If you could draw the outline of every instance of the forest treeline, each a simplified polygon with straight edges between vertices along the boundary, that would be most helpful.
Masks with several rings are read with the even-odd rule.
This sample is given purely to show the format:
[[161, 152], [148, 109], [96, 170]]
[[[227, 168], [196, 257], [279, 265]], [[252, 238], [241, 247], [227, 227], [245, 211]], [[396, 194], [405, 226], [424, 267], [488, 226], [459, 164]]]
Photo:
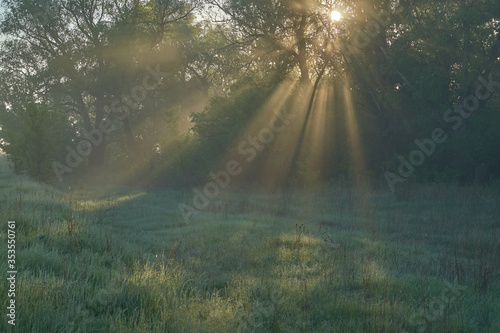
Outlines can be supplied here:
[[[393, 185], [409, 178], [424, 182], [486, 182], [499, 175], [500, 163], [500, 4], [499, 0], [421, 1], [245, 0], [2, 0], [0, 67], [0, 148], [8, 155], [16, 171], [52, 183], [105, 168], [125, 175], [128, 182], [141, 185], [190, 186], [205, 182], [235, 159], [242, 168], [236, 183], [266, 186], [305, 186], [327, 181], [361, 182], [385, 179]], [[337, 10], [341, 17], [330, 14]]]

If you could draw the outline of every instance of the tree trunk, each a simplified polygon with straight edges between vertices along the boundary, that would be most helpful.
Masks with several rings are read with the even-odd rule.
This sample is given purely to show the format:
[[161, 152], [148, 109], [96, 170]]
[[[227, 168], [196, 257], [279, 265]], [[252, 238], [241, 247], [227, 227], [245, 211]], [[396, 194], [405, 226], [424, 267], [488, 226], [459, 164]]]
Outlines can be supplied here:
[[305, 31], [307, 24], [307, 15], [303, 13], [300, 25], [297, 32], [297, 60], [300, 72], [300, 83], [308, 83], [310, 79], [309, 76], [309, 71], [307, 63], [307, 53], [305, 35]]
[[93, 145], [92, 152], [89, 157], [89, 164], [92, 166], [102, 166], [105, 161], [105, 134], [98, 129], [100, 124], [104, 118], [104, 107], [105, 103], [104, 99], [102, 95], [98, 95], [96, 98], [95, 109], [95, 120], [94, 129], [89, 129], [96, 131], [100, 134], [101, 138], [98, 143]]

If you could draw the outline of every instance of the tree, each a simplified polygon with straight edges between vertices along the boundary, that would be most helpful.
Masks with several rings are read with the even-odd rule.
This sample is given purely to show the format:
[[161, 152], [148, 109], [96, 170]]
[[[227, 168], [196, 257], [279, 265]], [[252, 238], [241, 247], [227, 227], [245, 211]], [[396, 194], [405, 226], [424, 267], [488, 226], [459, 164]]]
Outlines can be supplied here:
[[62, 159], [66, 152], [64, 148], [70, 143], [72, 137], [71, 134], [72, 129], [65, 118], [64, 114], [56, 110], [51, 110], [47, 105], [30, 103], [15, 110], [7, 110], [4, 108], [0, 113], [0, 122], [2, 125], [0, 132], [0, 147], [8, 156], [13, 163], [14, 169], [17, 172], [26, 171], [28, 175], [38, 180], [46, 181], [51, 180], [54, 176], [51, 163], [55, 160]]
[[328, 32], [333, 26], [328, 18], [329, 12], [328, 6], [314, 1], [310, 2], [267, 0], [210, 0], [209, 2], [226, 14], [228, 23], [237, 33], [231, 42], [236, 45], [247, 45], [250, 49], [255, 60], [263, 62], [273, 62], [278, 65], [283, 62], [287, 62], [298, 68], [300, 81], [306, 83], [315, 77], [320, 79], [327, 70], [338, 69], [339, 53], [334, 48]]
[[[400, 80], [391, 81], [400, 88], [392, 91], [393, 98], [406, 108], [400, 108], [402, 117], [407, 125], [399, 129], [400, 137], [405, 137], [404, 132], [411, 133], [402, 141], [399, 152], [403, 153], [415, 138], [422, 137], [437, 125], [446, 128], [451, 138], [447, 144], [447, 148], [434, 156], [434, 163], [426, 163], [427, 167], [419, 169], [429, 175], [451, 167], [464, 174], [474, 174], [474, 165], [479, 165], [487, 161], [496, 160], [491, 152], [495, 150], [495, 140], [484, 140], [484, 137], [494, 138], [497, 131], [489, 127], [498, 118], [491, 110], [497, 102], [492, 98], [479, 104], [472, 116], [461, 117], [460, 109], [465, 101], [474, 96], [481, 77], [486, 80], [500, 74], [499, 51], [500, 44], [499, 5], [496, 1], [482, 0], [464, 1], [458, 3], [451, 1], [433, 2], [435, 1], [401, 2], [402, 10], [396, 19], [398, 28], [392, 33], [390, 50], [398, 68], [404, 68], [408, 80], [413, 83], [411, 87]], [[442, 118], [445, 111], [448, 118], [458, 116], [457, 123], [452, 126]]]
[[[4, 20], [0, 25], [1, 31], [8, 37], [2, 44], [0, 74], [8, 79], [9, 84], [25, 88], [35, 99], [45, 101], [62, 108], [67, 114], [68, 120], [75, 124], [75, 130], [85, 133], [99, 130], [103, 122], [121, 122], [130, 146], [134, 140], [131, 121], [132, 117], [122, 113], [127, 109], [133, 113], [139, 112], [143, 98], [135, 88], [140, 81], [142, 85], [145, 74], [138, 78], [138, 73], [143, 73], [166, 54], [161, 52], [169, 43], [165, 41], [165, 37], [177, 22], [190, 19], [196, 4], [176, 0], [124, 1], [48, 0], [42, 1], [26, 0], [20, 1], [4, 0], [3, 4], [6, 9]], [[92, 165], [103, 164], [105, 157], [105, 139], [102, 144], [94, 146], [89, 160]], [[13, 86], [8, 86], [6, 90], [11, 92], [4, 102], [10, 106], [22, 102], [19, 95], [12, 91]], [[123, 105], [116, 106], [116, 100], [132, 106], [128, 108]]]

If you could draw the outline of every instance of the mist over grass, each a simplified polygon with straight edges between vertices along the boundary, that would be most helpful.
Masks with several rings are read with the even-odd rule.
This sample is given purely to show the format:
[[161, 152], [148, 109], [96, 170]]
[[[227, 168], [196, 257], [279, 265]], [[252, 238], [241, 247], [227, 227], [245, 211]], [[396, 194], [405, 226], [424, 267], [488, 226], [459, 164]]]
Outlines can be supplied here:
[[[342, 187], [325, 187], [318, 191], [266, 193], [225, 192], [186, 225], [176, 206], [190, 197], [189, 191], [151, 190], [124, 187], [107, 190], [82, 186], [65, 192], [19, 177], [0, 177], [0, 218], [5, 229], [7, 220], [16, 220], [17, 322], [15, 329], [2, 320], [3, 331], [36, 332], [447, 332], [498, 332], [500, 328], [500, 236], [500, 192], [499, 188], [422, 186], [412, 188], [404, 199], [397, 200], [386, 190], [368, 191]], [[0, 295], [7, 294], [7, 285], [0, 285]], [[8, 298], [4, 296], [0, 305], [6, 309]], [[6, 244], [6, 233], [2, 231], [0, 242]], [[6, 248], [2, 246], [2, 257], [6, 259]], [[0, 276], [5, 281], [5, 269]]]
[[10, 163], [6, 155], [0, 150], [0, 178], [2, 178], [11, 177], [13, 173], [9, 166], [10, 166]]

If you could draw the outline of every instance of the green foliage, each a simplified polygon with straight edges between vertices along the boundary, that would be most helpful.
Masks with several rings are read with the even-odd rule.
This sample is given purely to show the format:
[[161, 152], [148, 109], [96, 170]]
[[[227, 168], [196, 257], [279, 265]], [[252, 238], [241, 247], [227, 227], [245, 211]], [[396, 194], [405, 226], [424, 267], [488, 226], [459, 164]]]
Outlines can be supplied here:
[[[162, 172], [161, 182], [173, 185], [181, 185], [193, 184], [200, 181], [204, 181], [210, 171], [225, 154], [230, 153], [236, 144], [235, 140], [240, 136], [248, 123], [260, 108], [262, 104], [272, 90], [273, 83], [258, 86], [252, 79], [248, 79], [244, 85], [242, 81], [233, 87], [234, 91], [226, 96], [217, 96], [211, 99], [210, 103], [202, 112], [192, 114], [193, 134], [188, 136], [186, 134], [180, 137], [173, 146], [169, 146], [162, 154], [166, 168]], [[177, 165], [169, 165], [168, 162], [171, 156], [177, 156], [180, 151]]]
[[203, 142], [213, 153], [221, 153], [231, 144], [233, 139], [240, 133], [248, 121], [259, 109], [269, 92], [262, 88], [256, 87], [250, 87], [241, 92], [225, 97], [216, 97], [211, 100], [210, 104], [203, 112], [192, 115], [192, 120], [194, 124], [193, 131], [197, 133], [199, 142]]
[[[26, 95], [33, 96], [36, 100], [59, 106], [68, 114], [67, 123], [72, 123], [75, 132], [83, 128], [89, 131], [99, 128], [102, 120], [120, 123], [120, 119], [128, 112], [126, 125], [120, 133], [114, 133], [113, 139], [120, 139], [118, 134], [124, 134], [128, 143], [120, 147], [129, 155], [133, 152], [134, 133], [139, 141], [141, 134], [138, 129], [145, 120], [155, 119], [163, 110], [180, 103], [179, 99], [186, 99], [188, 86], [185, 81], [187, 64], [182, 64], [179, 44], [186, 42], [175, 32], [185, 26], [193, 24], [193, 10], [197, 1], [101, 1], [94, 3], [83, 1], [2, 1], [4, 11], [0, 28], [5, 37], [1, 42], [0, 55], [0, 97], [5, 105], [22, 104]], [[102, 146], [94, 148], [89, 160], [94, 166], [102, 164], [107, 160], [105, 154], [112, 152]]]
[[52, 179], [54, 175], [51, 164], [55, 160], [59, 161], [64, 159], [65, 146], [69, 143], [71, 130], [66, 117], [62, 113], [49, 109], [48, 105], [30, 103], [25, 106], [15, 110], [5, 110], [0, 113], [0, 120], [2, 124], [0, 148], [5, 152], [13, 163], [14, 169], [17, 172], [25, 171], [30, 176], [38, 180], [48, 181]]
[[[145, 177], [144, 183], [158, 182], [164, 184], [204, 178], [208, 172], [231, 147], [272, 89], [286, 78], [294, 80], [303, 87], [314, 86], [317, 97], [310, 105], [322, 107], [315, 115], [330, 114], [321, 149], [312, 153], [322, 155], [319, 180], [349, 176], [356, 169], [349, 151], [355, 124], [369, 174], [379, 173], [382, 163], [410, 152], [416, 139], [428, 136], [432, 128], [443, 127], [443, 112], [474, 93], [480, 75], [500, 78], [500, 27], [498, 23], [498, 0], [461, 1], [344, 1], [206, 0], [221, 10], [202, 9], [204, 15], [196, 17], [201, 1], [168, 0], [134, 1], [5, 1], [0, 29], [5, 36], [0, 49], [0, 98], [7, 109], [23, 103], [26, 95], [65, 112], [69, 131], [96, 130], [104, 119], [121, 129], [105, 136], [103, 145], [95, 148], [89, 159], [91, 165], [110, 163], [131, 166], [133, 178]], [[487, 105], [482, 103], [475, 116], [465, 120], [460, 131], [445, 128], [451, 139], [414, 173], [418, 180], [451, 179], [450, 168], [464, 169], [466, 164], [487, 163], [493, 169], [499, 169], [498, 136], [492, 125], [498, 118], [493, 112], [500, 104], [498, 98], [491, 98]], [[48, 177], [37, 149], [28, 160], [22, 153], [10, 154], [17, 171], [25, 170], [41, 180]], [[27, 124], [6, 116], [2, 126], [11, 135]], [[42, 149], [49, 158], [60, 154], [59, 146], [51, 143]], [[344, 13], [342, 21], [333, 21], [328, 17], [333, 6]], [[190, 131], [189, 143], [176, 141], [180, 133]], [[9, 141], [34, 141], [26, 135]], [[352, 111], [356, 114], [355, 120], [346, 116]], [[303, 147], [279, 147], [288, 150]], [[49, 146], [57, 150], [48, 153]]]
[[477, 77], [493, 74], [494, 81], [498, 81], [500, 67], [498, 62], [500, 41], [498, 24], [486, 23], [494, 19], [498, 14], [492, 1], [482, 0], [473, 4], [465, 1], [461, 4], [451, 1], [436, 2], [432, 1], [404, 2], [393, 18], [396, 25], [394, 31], [388, 31], [391, 41], [389, 50], [393, 58], [393, 67], [401, 71], [406, 80], [391, 74], [390, 79], [398, 88], [389, 87], [386, 94], [389, 107], [390, 116], [386, 118], [391, 130], [395, 157], [398, 153], [407, 156], [415, 147], [414, 140], [428, 137], [433, 128], [442, 128], [447, 132], [449, 139], [445, 144], [438, 146], [435, 153], [426, 159], [425, 164], [416, 169], [415, 175], [419, 181], [451, 181], [475, 166], [485, 162], [492, 169], [499, 169], [499, 153], [496, 142], [499, 131], [495, 127], [498, 116], [489, 111], [499, 107], [498, 92], [486, 102], [482, 101], [476, 111], [469, 117], [463, 118], [461, 128], [451, 128], [454, 124], [444, 121], [443, 116], [447, 110], [461, 104], [468, 96], [474, 96], [476, 88], [480, 82]]

